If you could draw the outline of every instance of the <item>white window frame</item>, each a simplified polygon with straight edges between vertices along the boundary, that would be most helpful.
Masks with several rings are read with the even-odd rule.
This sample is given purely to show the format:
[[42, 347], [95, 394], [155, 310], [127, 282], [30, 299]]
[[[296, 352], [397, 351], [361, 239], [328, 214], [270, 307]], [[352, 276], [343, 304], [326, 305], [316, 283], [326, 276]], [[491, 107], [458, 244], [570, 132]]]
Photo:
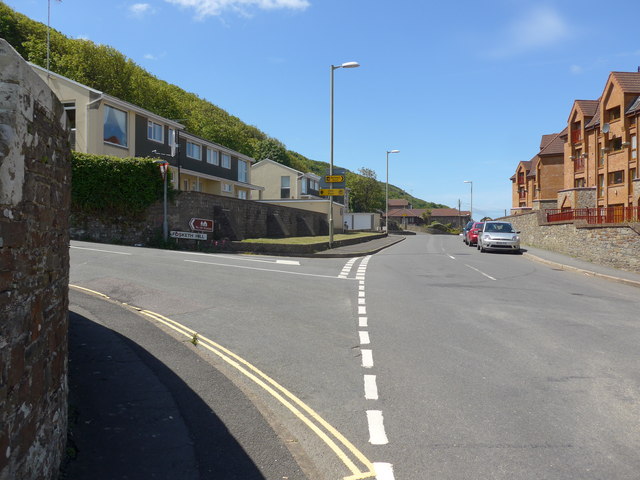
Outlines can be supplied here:
[[[198, 144], [188, 141], [187, 142], [186, 152], [187, 157], [198, 160], [201, 160], [202, 156], [202, 146]], [[193, 147], [197, 147], [198, 151], [198, 156], [193, 156]]]
[[222, 182], [222, 191], [226, 193], [231, 193], [232, 191], [232, 185], [227, 183]]
[[238, 181], [245, 183], [247, 183], [248, 169], [247, 162], [246, 162], [242, 160], [238, 160]]
[[[208, 148], [206, 150], [206, 160], [208, 164], [219, 166], [220, 162], [220, 156], [219, 151]], [[216, 158], [212, 158], [214, 153]]]
[[221, 166], [224, 168], [230, 169], [231, 167], [231, 157], [229, 154], [223, 153], [221, 155]]
[[[160, 124], [156, 123], [151, 120], [148, 120], [147, 125], [147, 139], [159, 143], [164, 144], [164, 126]], [[159, 132], [160, 134], [159, 138], [154, 136]]]
[[306, 177], [302, 177], [301, 180], [301, 194], [306, 195], [307, 193], [307, 179]]
[[238, 190], [238, 198], [241, 199], [246, 200], [247, 198], [247, 192], [244, 190]]

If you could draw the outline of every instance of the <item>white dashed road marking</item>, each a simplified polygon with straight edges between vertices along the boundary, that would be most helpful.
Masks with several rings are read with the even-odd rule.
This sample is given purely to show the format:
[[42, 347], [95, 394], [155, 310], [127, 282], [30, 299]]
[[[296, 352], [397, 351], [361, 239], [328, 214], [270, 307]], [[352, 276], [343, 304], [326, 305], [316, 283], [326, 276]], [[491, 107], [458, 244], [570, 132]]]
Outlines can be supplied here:
[[369, 400], [378, 400], [378, 392], [376, 380], [376, 375], [364, 375], [364, 382], [365, 398]]
[[367, 417], [369, 429], [370, 438], [369, 440], [371, 444], [376, 445], [384, 445], [388, 443], [388, 439], [385, 432], [382, 411], [378, 410], [367, 410]]

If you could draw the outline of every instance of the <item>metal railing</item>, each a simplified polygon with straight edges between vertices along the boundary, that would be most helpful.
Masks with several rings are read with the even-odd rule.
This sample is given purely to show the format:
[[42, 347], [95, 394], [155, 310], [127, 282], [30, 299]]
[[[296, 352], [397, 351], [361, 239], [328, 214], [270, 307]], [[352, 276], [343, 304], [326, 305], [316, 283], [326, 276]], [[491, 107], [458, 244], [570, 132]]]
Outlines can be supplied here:
[[546, 210], [546, 214], [547, 222], [564, 222], [576, 220], [584, 220], [589, 224], [594, 224], [636, 222], [640, 222], [640, 207], [598, 207], [596, 208], [586, 208], [565, 210], [553, 209]]

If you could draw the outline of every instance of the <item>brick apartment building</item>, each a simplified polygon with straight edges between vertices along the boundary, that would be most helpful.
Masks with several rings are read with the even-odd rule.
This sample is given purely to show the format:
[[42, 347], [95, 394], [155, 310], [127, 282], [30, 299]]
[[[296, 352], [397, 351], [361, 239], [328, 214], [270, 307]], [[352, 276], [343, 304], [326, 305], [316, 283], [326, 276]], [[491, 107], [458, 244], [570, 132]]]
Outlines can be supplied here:
[[638, 175], [638, 154], [637, 137], [640, 118], [640, 72], [611, 72], [600, 97], [596, 100], [576, 100], [570, 112], [565, 130], [555, 136], [542, 136], [541, 150], [532, 160], [519, 163], [512, 178], [512, 213], [516, 214], [537, 209], [551, 209], [572, 210], [586, 208], [601, 208], [620, 209], [640, 206], [640, 179]]

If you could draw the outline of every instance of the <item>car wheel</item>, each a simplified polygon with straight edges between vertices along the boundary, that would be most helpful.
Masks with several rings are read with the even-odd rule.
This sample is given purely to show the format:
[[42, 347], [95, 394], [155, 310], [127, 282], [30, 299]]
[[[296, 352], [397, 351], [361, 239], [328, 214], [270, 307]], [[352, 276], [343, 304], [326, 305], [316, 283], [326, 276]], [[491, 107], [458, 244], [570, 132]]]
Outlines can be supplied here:
[[481, 253], [485, 253], [486, 251], [484, 247], [480, 246], [479, 248]]

